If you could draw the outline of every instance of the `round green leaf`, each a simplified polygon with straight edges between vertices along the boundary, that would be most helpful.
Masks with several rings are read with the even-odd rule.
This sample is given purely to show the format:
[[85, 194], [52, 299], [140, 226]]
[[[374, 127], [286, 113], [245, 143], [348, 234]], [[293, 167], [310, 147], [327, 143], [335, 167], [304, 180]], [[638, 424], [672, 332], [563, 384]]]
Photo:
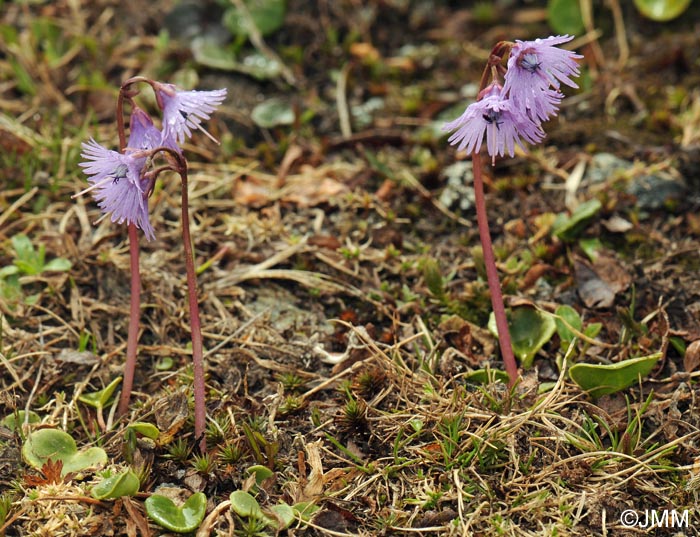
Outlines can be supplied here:
[[[556, 331], [556, 324], [552, 316], [528, 306], [514, 308], [510, 313], [508, 321], [513, 351], [520, 361], [523, 368], [528, 369], [532, 364], [536, 354], [552, 337]], [[494, 335], [498, 334], [494, 315], [492, 311], [488, 324], [488, 328]]]
[[62, 475], [64, 476], [69, 473], [73, 473], [107, 463], [107, 454], [102, 448], [94, 447], [78, 452], [76, 444], [71, 435], [56, 429], [41, 429], [31, 433], [27, 438], [22, 448], [22, 454], [26, 462], [37, 469], [41, 469], [48, 460], [59, 461], [63, 462]]
[[635, 5], [639, 11], [643, 15], [648, 18], [656, 21], [663, 22], [671, 20], [679, 16], [689, 7], [691, 0], [635, 0]]
[[139, 491], [140, 483], [138, 476], [131, 470], [126, 471], [106, 478], [94, 486], [91, 492], [92, 496], [99, 500], [108, 499], [114, 499], [126, 496], [133, 496]]
[[268, 467], [260, 465], [254, 465], [247, 469], [248, 474], [255, 474], [256, 484], [259, 485], [264, 481], [275, 474]]
[[293, 124], [295, 117], [294, 111], [291, 105], [288, 101], [276, 98], [271, 98], [257, 105], [251, 112], [251, 119], [259, 126], [265, 128], [269, 128], [282, 125], [289, 125]]
[[262, 511], [256, 499], [250, 494], [247, 492], [238, 490], [231, 493], [230, 498], [232, 508], [239, 516], [244, 517], [264, 518]]
[[557, 34], [568, 34], [575, 35], [581, 33], [584, 29], [580, 6], [579, 2], [575, 0], [549, 0], [547, 8], [547, 13], [549, 25]]
[[277, 529], [280, 530], [287, 528], [293, 523], [295, 519], [294, 512], [293, 508], [285, 503], [281, 503], [283, 504], [278, 504], [271, 507], [270, 510], [274, 516], [277, 520]]
[[598, 398], [604, 395], [611, 394], [624, 389], [639, 381], [639, 379], [647, 376], [655, 366], [662, 354], [658, 352], [648, 356], [629, 359], [613, 364], [595, 364], [579, 363], [571, 366], [569, 370], [570, 377], [573, 381], [594, 398]]
[[8, 429], [13, 432], [19, 430], [21, 426], [25, 423], [25, 419], [30, 424], [40, 423], [41, 419], [39, 415], [32, 411], [29, 411], [27, 419], [27, 411], [23, 410], [19, 410], [15, 413], [9, 414], [0, 422], [0, 426], [6, 427]]
[[147, 515], [160, 526], [177, 533], [186, 533], [194, 531], [201, 523], [205, 516], [207, 499], [205, 493], [199, 492], [192, 495], [181, 507], [177, 507], [171, 499], [161, 495], [155, 494], [146, 499], [145, 504]]

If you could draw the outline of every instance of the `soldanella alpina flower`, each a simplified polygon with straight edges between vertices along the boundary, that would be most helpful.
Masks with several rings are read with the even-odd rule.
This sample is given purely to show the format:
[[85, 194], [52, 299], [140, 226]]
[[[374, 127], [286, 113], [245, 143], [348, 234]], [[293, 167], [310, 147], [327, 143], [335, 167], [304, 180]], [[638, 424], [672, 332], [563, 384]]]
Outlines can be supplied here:
[[154, 86], [156, 97], [163, 111], [163, 132], [166, 137], [171, 137], [179, 144], [183, 143], [185, 139], [191, 137], [193, 130], [201, 130], [208, 136], [213, 139], [201, 126], [201, 122], [210, 118], [210, 114], [222, 103], [226, 95], [226, 89], [222, 89], [210, 91], [181, 91], [175, 85], [155, 82]]
[[544, 133], [539, 125], [524, 112], [513, 105], [511, 101], [504, 97], [504, 90], [498, 83], [493, 83], [481, 92], [478, 100], [468, 106], [462, 116], [444, 125], [443, 130], [450, 132], [455, 131], [447, 140], [452, 144], [458, 144], [458, 150], [465, 150], [469, 154], [479, 151], [485, 134], [488, 153], [494, 160], [496, 156], [503, 156], [507, 152], [509, 156], [513, 157], [516, 144], [524, 149], [522, 140], [532, 143], [538, 143], [543, 139]]
[[[125, 151], [128, 153], [149, 151], [164, 146], [180, 152], [180, 149], [172, 138], [166, 138], [161, 130], [156, 127], [148, 114], [138, 106], [134, 106], [130, 118], [129, 137]], [[145, 155], [143, 158], [145, 163]]]
[[[488, 222], [480, 151], [485, 135], [487, 149], [494, 164], [496, 156], [503, 156], [506, 152], [512, 157], [516, 144], [524, 149], [523, 142], [540, 143], [544, 137], [542, 122], [557, 114], [563, 94], [559, 89], [562, 83], [571, 87], [577, 87], [571, 78], [579, 75], [577, 60], [581, 56], [555, 47], [560, 44], [570, 41], [572, 37], [562, 36], [532, 41], [500, 42], [493, 47], [482, 75], [476, 102], [469, 105], [461, 117], [444, 125], [443, 130], [453, 132], [448, 141], [472, 155], [474, 194], [477, 222], [483, 254], [483, 258], [502, 358], [509, 378], [509, 386], [513, 387], [518, 379], [519, 373], [511, 341], [508, 324]], [[502, 63], [507, 56], [507, 69]]]
[[86, 161], [79, 164], [87, 176], [91, 186], [73, 197], [90, 192], [105, 216], [111, 214], [111, 221], [120, 224], [125, 222], [132, 223], [143, 231], [148, 240], [153, 240], [155, 236], [149, 217], [147, 191], [150, 182], [142, 177], [145, 159], [143, 152], [134, 152], [123, 154], [107, 149], [93, 139], [83, 144], [81, 156]]
[[579, 76], [578, 61], [582, 56], [555, 46], [571, 41], [574, 36], [554, 36], [548, 38], [531, 41], [516, 41], [510, 52], [505, 76], [504, 91], [516, 105], [526, 109], [539, 121], [545, 121], [556, 114], [563, 95], [559, 90], [561, 83], [573, 88], [578, 87], [572, 78]]

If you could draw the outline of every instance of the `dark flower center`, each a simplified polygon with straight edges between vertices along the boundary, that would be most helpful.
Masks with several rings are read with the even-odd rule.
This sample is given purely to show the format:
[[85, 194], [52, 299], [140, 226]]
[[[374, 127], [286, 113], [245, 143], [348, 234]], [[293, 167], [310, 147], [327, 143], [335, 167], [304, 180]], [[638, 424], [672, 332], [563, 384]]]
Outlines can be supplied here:
[[541, 64], [536, 53], [530, 49], [523, 52], [518, 59], [518, 63], [520, 67], [532, 73], [536, 72], [540, 68]]
[[501, 112], [500, 112], [494, 110], [490, 110], [481, 116], [489, 125], [495, 124], [497, 129], [500, 129], [500, 125], [504, 122], [500, 120], [501, 118]]
[[117, 184], [121, 178], [127, 178], [128, 172], [128, 165], [121, 163], [123, 164], [119, 164], [112, 174], [110, 174], [114, 179], [112, 184]]

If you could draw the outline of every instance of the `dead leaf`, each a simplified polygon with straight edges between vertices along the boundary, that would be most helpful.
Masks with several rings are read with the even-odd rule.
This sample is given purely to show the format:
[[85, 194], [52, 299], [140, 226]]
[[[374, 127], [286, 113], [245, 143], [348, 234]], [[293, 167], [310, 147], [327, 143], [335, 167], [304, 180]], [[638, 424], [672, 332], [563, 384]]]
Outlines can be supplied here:
[[603, 226], [609, 231], [613, 233], [623, 233], [633, 228], [633, 224], [627, 220], [617, 215], [615, 215], [610, 218], [602, 221]]
[[63, 468], [63, 461], [48, 459], [43, 465], [40, 471], [41, 475], [26, 474], [24, 477], [25, 484], [29, 487], [35, 487], [50, 484], [57, 484], [69, 481], [74, 474], [68, 474], [64, 477], [60, 476]]
[[294, 162], [300, 158], [303, 154], [303, 149], [299, 146], [295, 144], [291, 144], [287, 149], [278, 170], [277, 177], [277, 187], [280, 188], [284, 185], [286, 178]]
[[313, 500], [320, 496], [323, 491], [324, 480], [324, 476], [320, 450], [322, 443], [321, 441], [308, 443], [306, 446], [307, 456], [307, 463], [310, 469], [307, 482], [302, 491], [303, 499], [297, 499], [297, 501]]
[[685, 371], [688, 373], [695, 371], [700, 365], [700, 340], [695, 340], [688, 345], [685, 353], [683, 362]]
[[631, 277], [614, 256], [601, 251], [593, 264], [581, 258], [576, 258], [574, 262], [575, 276], [580, 297], [588, 308], [608, 308], [613, 305], [616, 294], [627, 289], [631, 281]]

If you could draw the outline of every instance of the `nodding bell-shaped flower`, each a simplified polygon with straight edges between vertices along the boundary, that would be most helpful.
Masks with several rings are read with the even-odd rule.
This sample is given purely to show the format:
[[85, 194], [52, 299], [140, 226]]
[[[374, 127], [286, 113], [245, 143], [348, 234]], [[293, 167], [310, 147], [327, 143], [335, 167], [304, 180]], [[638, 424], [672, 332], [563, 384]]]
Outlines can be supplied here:
[[176, 85], [156, 82], [153, 86], [155, 90], [157, 100], [163, 111], [163, 133], [166, 138], [172, 137], [178, 144], [182, 144], [186, 138], [191, 137], [193, 130], [200, 130], [213, 140], [218, 143], [201, 125], [202, 121], [210, 119], [210, 115], [223, 101], [226, 95], [226, 89], [207, 91], [187, 91], [179, 90]]
[[[91, 138], [88, 143], [83, 143], [81, 157], [86, 161], [79, 164], [87, 176], [90, 186], [72, 197], [78, 197], [90, 191], [97, 202], [104, 216], [111, 215], [111, 221], [120, 224], [125, 222], [132, 223], [143, 231], [149, 241], [155, 239], [154, 231], [149, 219], [147, 190], [149, 186], [149, 180], [142, 177], [144, 166], [147, 156], [141, 151], [134, 151], [124, 154], [103, 147]], [[131, 142], [135, 142], [132, 130]]]
[[572, 78], [579, 76], [578, 61], [582, 56], [570, 51], [561, 49], [556, 46], [570, 41], [574, 37], [566, 35], [528, 41], [517, 40], [510, 52], [505, 76], [504, 91], [516, 105], [528, 111], [536, 121], [544, 121], [557, 114], [559, 105], [563, 95], [559, 90], [561, 84], [574, 88], [578, 87]]
[[493, 83], [481, 92], [477, 101], [469, 105], [463, 114], [458, 118], [444, 125], [442, 130], [450, 132], [454, 131], [448, 140], [452, 145], [458, 145], [458, 150], [465, 150], [469, 154], [480, 151], [485, 134], [488, 153], [492, 156], [492, 163], [496, 156], [503, 156], [507, 152], [509, 156], [513, 157], [516, 144], [525, 150], [522, 140], [532, 143], [539, 143], [545, 135], [539, 124], [505, 97], [503, 89], [499, 84]]

